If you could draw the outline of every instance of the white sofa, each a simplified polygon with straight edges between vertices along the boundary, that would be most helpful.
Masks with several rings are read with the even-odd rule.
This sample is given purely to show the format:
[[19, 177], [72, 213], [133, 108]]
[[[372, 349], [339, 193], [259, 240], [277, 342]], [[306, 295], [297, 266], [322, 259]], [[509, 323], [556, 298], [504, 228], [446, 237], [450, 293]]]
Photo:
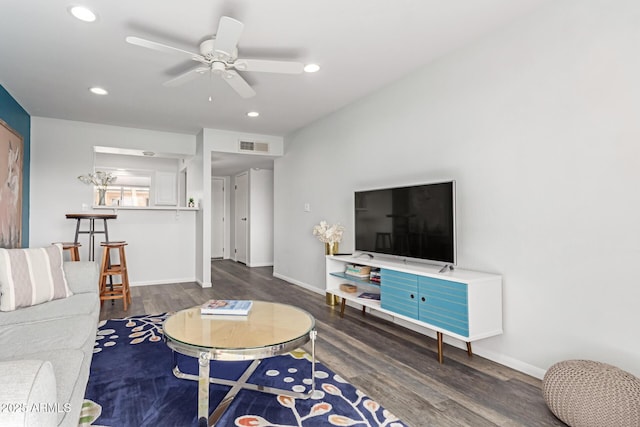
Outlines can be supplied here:
[[0, 426], [70, 426], [77, 427], [87, 384], [95, 340], [100, 308], [98, 292], [98, 267], [95, 262], [64, 262], [63, 267], [69, 289], [73, 295], [29, 307], [0, 312]]

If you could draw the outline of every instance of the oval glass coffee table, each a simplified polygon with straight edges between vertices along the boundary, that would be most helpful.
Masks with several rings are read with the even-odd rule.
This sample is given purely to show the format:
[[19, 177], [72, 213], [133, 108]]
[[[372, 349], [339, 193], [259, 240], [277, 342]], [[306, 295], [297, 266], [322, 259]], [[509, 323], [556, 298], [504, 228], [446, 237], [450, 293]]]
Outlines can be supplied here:
[[[199, 306], [177, 312], [166, 319], [163, 328], [166, 343], [174, 352], [174, 375], [179, 378], [198, 381], [198, 418], [199, 426], [214, 425], [238, 392], [242, 389], [246, 389], [299, 398], [309, 398], [315, 390], [315, 340], [317, 335], [313, 316], [304, 310], [290, 305], [260, 301], [254, 301], [248, 316], [212, 315], [201, 315]], [[246, 383], [262, 359], [293, 351], [311, 340], [312, 365], [311, 380], [311, 389], [306, 393], [302, 393]], [[210, 360], [227, 361], [254, 360], [238, 380], [232, 381], [210, 377]], [[209, 383], [225, 385], [232, 387], [218, 407], [209, 415]], [[176, 364], [175, 352], [198, 358], [199, 369], [198, 376], [181, 372]]]

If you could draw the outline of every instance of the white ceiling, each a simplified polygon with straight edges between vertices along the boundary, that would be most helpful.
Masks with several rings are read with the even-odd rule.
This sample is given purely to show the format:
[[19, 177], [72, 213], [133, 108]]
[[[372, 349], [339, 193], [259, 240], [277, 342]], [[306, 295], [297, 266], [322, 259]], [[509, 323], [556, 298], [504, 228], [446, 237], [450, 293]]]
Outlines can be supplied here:
[[[278, 135], [283, 135], [308, 124], [401, 77], [438, 57], [530, 11], [547, 0], [248, 0], [212, 1], [208, 0], [2, 0], [0, 34], [0, 83], [33, 116], [47, 117], [195, 134], [203, 127]], [[197, 52], [198, 43], [213, 35], [222, 14], [243, 21], [245, 28], [239, 43], [240, 57], [316, 62], [323, 68], [316, 74], [286, 75], [249, 72], [242, 74], [258, 93], [253, 99], [242, 99], [221, 80], [203, 77], [179, 87], [167, 88], [161, 84], [195, 64], [183, 57], [141, 48], [125, 43], [125, 36], [132, 35]], [[68, 14], [68, 8], [76, 3], [88, 6], [98, 14], [98, 20], [91, 24], [80, 22]], [[101, 97], [93, 95], [86, 90], [94, 84], [106, 88], [111, 94]], [[262, 114], [257, 120], [246, 117], [245, 112], [257, 110]]]

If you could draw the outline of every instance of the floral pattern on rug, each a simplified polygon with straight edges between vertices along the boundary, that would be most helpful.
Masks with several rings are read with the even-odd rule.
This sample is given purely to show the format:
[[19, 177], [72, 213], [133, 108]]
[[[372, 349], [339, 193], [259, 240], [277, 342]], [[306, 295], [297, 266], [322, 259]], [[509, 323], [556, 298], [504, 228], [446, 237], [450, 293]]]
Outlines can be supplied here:
[[[163, 341], [162, 325], [168, 314], [129, 317], [100, 322], [97, 335], [91, 370], [80, 426], [179, 426], [197, 425], [197, 382], [175, 378], [171, 371], [173, 367], [173, 354]], [[401, 427], [406, 426], [398, 418], [319, 362], [316, 362], [315, 391], [307, 400], [249, 390], [241, 390], [218, 421], [216, 426], [257, 427], [309, 427], [328, 426]], [[248, 383], [306, 393], [311, 390], [311, 356], [301, 348], [287, 354], [264, 359], [249, 379]], [[225, 379], [238, 379], [250, 362], [226, 362], [212, 361], [211, 372]], [[212, 411], [223, 398], [230, 387], [212, 384], [210, 388], [210, 407]], [[177, 354], [178, 365], [183, 372], [197, 374], [197, 359]]]
[[[167, 316], [172, 313], [168, 313], [157, 316], [133, 316], [121, 319], [113, 319], [108, 321], [114, 323], [124, 323], [124, 327], [129, 328], [128, 337], [133, 339], [128, 344], [139, 344], [147, 340], [151, 342], [158, 342], [162, 340], [163, 331], [162, 330], [162, 325]], [[116, 329], [103, 327], [108, 323], [104, 320], [99, 322], [94, 350], [94, 354], [100, 352], [105, 348], [116, 345], [119, 337], [116, 333]]]
[[[399, 419], [363, 393], [352, 386], [340, 376], [332, 373], [321, 364], [317, 362], [316, 379], [316, 389], [309, 399], [296, 399], [282, 395], [265, 395], [271, 403], [271, 408], [259, 408], [253, 413], [245, 406], [232, 404], [220, 421], [233, 420], [233, 425], [240, 427], [264, 427], [268, 426], [281, 427], [300, 427], [330, 425], [339, 426], [358, 426], [399, 427], [404, 425]], [[311, 379], [295, 376], [309, 364], [311, 355], [300, 349], [281, 356], [282, 369], [269, 369], [255, 372], [254, 377], [270, 377], [269, 386], [299, 392], [310, 392]]]
[[90, 400], [85, 399], [82, 404], [80, 418], [79, 422], [78, 427], [87, 427], [91, 426], [96, 427], [104, 427], [93, 424], [100, 416], [102, 411], [102, 407], [98, 404]]
[[[360, 398], [352, 402], [341, 393], [340, 389], [329, 384], [323, 384], [322, 388], [330, 394], [334, 394], [341, 397], [350, 404], [359, 417], [355, 418], [333, 414], [329, 414], [327, 419], [330, 424], [336, 426], [351, 426], [355, 425], [372, 426], [382, 426], [396, 427], [405, 426], [395, 416], [388, 411], [381, 408], [378, 403], [370, 399], [361, 399], [366, 396], [359, 391]], [[297, 422], [296, 424], [280, 424], [271, 422], [260, 416], [256, 415], [243, 415], [236, 418], [234, 424], [239, 427], [302, 427], [306, 426], [308, 421], [315, 417], [327, 414], [333, 410], [332, 405], [323, 401], [314, 404], [306, 414], [302, 415], [296, 407], [296, 399], [287, 396], [279, 395], [274, 397], [281, 406], [290, 409]], [[366, 411], [366, 416], [360, 407], [361, 405]], [[373, 423], [369, 422], [373, 419]]]

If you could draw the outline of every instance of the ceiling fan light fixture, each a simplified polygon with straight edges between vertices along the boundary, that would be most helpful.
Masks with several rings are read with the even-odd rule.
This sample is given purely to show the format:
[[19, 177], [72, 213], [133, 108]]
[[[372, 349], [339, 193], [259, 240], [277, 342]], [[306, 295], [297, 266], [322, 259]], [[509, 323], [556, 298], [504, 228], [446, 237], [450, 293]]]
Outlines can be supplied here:
[[318, 71], [319, 71], [320, 67], [318, 64], [315, 64], [311, 63], [313, 64], [308, 64], [304, 66], [304, 71], [308, 73], [314, 73]]
[[254, 118], [259, 116], [260, 115], [259, 112], [255, 111], [249, 111], [251, 112], [247, 112], [247, 116], [251, 118]]
[[[303, 72], [304, 64], [294, 61], [286, 61], [271, 59], [258, 59], [238, 58], [238, 50], [237, 45], [243, 30], [244, 26], [241, 22], [223, 15], [220, 19], [215, 36], [200, 43], [200, 54], [195, 53], [175, 47], [133, 36], [129, 36], [125, 39], [128, 43], [148, 49], [171, 53], [178, 53], [201, 64], [184, 72], [163, 83], [167, 87], [174, 87], [192, 80], [208, 72], [210, 77], [214, 75], [222, 79], [240, 96], [246, 99], [255, 96], [256, 92], [240, 73], [249, 72], [255, 72], [289, 74], [299, 74]], [[307, 71], [315, 72], [320, 67], [316, 66], [308, 69]]]
[[74, 17], [84, 22], [94, 22], [97, 18], [96, 14], [89, 9], [85, 7], [81, 6], [73, 6], [68, 10]]
[[92, 87], [88, 89], [90, 90], [89, 91], [96, 95], [107, 95], [108, 93], [109, 92], [105, 89], [100, 87]]

